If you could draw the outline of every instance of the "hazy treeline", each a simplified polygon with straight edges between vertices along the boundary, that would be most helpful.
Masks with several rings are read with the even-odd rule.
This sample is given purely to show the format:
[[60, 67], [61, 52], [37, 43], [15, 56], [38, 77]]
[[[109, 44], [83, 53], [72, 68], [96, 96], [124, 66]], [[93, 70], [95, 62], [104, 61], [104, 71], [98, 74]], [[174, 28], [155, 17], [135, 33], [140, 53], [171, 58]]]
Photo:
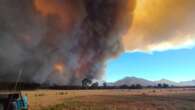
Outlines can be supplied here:
[[136, 89], [153, 88], [158, 88], [156, 89], [161, 88], [194, 88], [193, 86], [181, 87], [174, 86], [170, 86], [166, 84], [159, 84], [156, 86], [143, 86], [139, 84], [135, 84], [128, 86], [128, 85], [112, 86], [108, 85], [105, 83], [102, 84], [104, 85], [100, 85], [96, 82], [91, 84], [87, 86], [86, 85], [74, 86], [70, 86], [66, 85], [62, 86], [56, 85], [42, 85], [35, 83], [21, 83], [21, 82], [16, 85], [16, 83], [12, 83], [2, 82], [0, 84], [0, 90], [10, 90], [8, 91], [15, 90], [31, 90], [42, 89], [46, 89], [63, 90], [78, 90], [91, 89], [89, 90], [98, 89]]

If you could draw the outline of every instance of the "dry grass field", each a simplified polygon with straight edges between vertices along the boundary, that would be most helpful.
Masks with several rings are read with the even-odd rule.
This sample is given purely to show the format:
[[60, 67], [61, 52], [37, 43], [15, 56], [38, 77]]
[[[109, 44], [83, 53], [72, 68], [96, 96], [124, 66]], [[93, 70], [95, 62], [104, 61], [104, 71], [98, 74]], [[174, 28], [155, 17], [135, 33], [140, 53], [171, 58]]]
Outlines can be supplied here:
[[29, 104], [30, 110], [195, 110], [195, 89], [184, 89], [180, 88], [182, 89], [153, 89], [131, 90], [63, 90], [47, 90], [27, 91], [23, 91], [23, 94], [27, 95], [29, 99]]

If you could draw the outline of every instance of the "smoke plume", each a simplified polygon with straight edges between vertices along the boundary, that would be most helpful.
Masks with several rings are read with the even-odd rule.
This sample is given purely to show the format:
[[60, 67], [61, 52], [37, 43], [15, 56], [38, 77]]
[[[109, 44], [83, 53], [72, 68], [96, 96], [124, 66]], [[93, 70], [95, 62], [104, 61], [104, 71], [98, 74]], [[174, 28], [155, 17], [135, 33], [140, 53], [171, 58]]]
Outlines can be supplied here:
[[49, 84], [70, 85], [79, 84], [83, 78], [101, 78], [103, 71], [105, 60], [116, 55], [123, 50], [121, 44], [121, 38], [131, 24], [133, 15], [133, 10], [135, 6], [135, 0], [0, 0], [0, 81], [8, 82], [12, 82], [16, 81], [19, 71], [22, 71], [20, 81], [27, 82], [34, 82], [42, 84]]
[[132, 26], [129, 30], [128, 34], [123, 37], [123, 41], [124, 47], [126, 51], [143, 51], [148, 52], [159, 51], [163, 51], [171, 49], [173, 49], [190, 48], [195, 45], [195, 21], [194, 23], [195, 15], [195, 1], [193, 0], [137, 0], [137, 3], [136, 8], [134, 12], [134, 18]]

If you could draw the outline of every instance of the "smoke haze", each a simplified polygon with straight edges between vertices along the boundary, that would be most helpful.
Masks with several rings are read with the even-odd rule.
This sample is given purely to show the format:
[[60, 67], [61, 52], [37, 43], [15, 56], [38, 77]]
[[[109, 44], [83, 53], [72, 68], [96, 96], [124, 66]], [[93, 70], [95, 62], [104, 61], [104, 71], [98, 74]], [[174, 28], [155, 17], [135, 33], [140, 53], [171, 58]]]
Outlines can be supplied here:
[[195, 18], [195, 1], [193, 0], [137, 0], [137, 3], [136, 8], [134, 12], [134, 18], [132, 27], [129, 30], [128, 34], [123, 37], [123, 41], [124, 47], [126, 51], [143, 51], [148, 52], [159, 51], [163, 51], [171, 49], [173, 49], [190, 48], [195, 45], [195, 30], [194, 32], [195, 26], [194, 20]]
[[105, 60], [114, 56], [115, 56], [123, 50], [121, 42], [121, 37], [131, 25], [135, 4], [135, 0], [1, 0], [0, 3], [0, 77], [0, 81], [7, 82], [15, 82], [19, 71], [22, 71], [21, 81], [26, 82], [34, 82], [42, 84], [48, 84], [71, 85], [79, 84], [83, 78], [101, 78], [103, 71]]
[[146, 52], [161, 51], [172, 49], [190, 48], [195, 45], [195, 35], [194, 31], [195, 27], [194, 19], [195, 15], [195, 0], [0, 0], [0, 81], [7, 82], [15, 82], [19, 71], [22, 71], [21, 81], [26, 82], [34, 82], [42, 84], [74, 85], [79, 84], [83, 78], [87, 78], [96, 79], [101, 78], [104, 71], [105, 61], [108, 59], [116, 56], [123, 51], [142, 51]]

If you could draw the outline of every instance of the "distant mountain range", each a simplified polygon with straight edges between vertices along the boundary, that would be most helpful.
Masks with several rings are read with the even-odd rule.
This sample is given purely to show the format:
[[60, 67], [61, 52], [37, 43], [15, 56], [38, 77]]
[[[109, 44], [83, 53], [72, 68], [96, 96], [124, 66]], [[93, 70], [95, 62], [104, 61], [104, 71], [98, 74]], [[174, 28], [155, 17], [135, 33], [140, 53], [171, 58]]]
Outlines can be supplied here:
[[126, 77], [122, 79], [112, 83], [108, 83], [108, 85], [113, 86], [117, 86], [126, 85], [130, 86], [134, 84], [139, 84], [143, 86], [155, 86], [159, 84], [160, 82], [160, 84], [164, 84], [164, 83], [169, 85], [178, 86], [195, 86], [195, 80], [190, 81], [176, 82], [165, 79], [163, 79], [156, 81], [152, 81], [140, 78], [134, 77]]

